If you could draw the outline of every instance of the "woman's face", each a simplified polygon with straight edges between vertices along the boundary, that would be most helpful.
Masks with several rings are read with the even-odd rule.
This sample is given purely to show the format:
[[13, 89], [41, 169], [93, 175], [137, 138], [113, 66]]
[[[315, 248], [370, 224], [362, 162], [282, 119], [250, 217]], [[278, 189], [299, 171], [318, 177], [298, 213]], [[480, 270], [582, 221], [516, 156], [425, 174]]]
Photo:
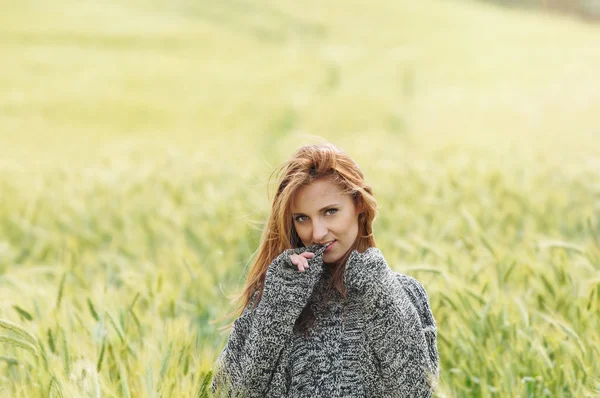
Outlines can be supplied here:
[[350, 195], [342, 193], [342, 189], [328, 178], [321, 178], [308, 185], [299, 188], [292, 199], [291, 209], [293, 224], [298, 235], [305, 246], [335, 242], [327, 248], [323, 255], [323, 262], [332, 263], [340, 259], [353, 244], [358, 234], [358, 212]]

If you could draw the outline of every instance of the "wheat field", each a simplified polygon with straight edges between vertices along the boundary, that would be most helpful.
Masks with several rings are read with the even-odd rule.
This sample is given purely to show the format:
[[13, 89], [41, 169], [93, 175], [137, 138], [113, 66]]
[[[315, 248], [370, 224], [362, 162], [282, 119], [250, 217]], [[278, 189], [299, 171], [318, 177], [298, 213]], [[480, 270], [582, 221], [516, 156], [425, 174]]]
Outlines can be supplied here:
[[346, 150], [361, 166], [379, 204], [374, 236], [392, 269], [418, 278], [426, 288], [437, 323], [441, 373], [437, 397], [600, 397], [600, 68], [599, 26], [566, 16], [526, 11], [467, 0], [305, 2], [226, 0], [121, 1], [27, 0], [19, 2], [0, 0], [0, 239], [0, 397], [209, 397], [210, 370], [229, 336], [219, 330], [235, 307], [230, 298], [239, 292], [269, 209], [267, 182], [271, 171], [300, 145], [327, 140]]

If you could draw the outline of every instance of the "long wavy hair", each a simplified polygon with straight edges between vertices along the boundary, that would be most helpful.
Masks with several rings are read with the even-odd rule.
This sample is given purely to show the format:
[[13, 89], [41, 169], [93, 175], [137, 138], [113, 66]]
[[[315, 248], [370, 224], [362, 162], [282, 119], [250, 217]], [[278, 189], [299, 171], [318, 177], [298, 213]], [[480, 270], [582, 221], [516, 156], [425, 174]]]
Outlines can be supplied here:
[[[269, 181], [276, 175], [278, 181], [277, 189], [273, 198], [270, 215], [263, 230], [260, 243], [251, 265], [243, 291], [235, 300], [240, 304], [236, 312], [239, 316], [250, 302], [254, 294], [259, 291], [254, 307], [260, 302], [264, 285], [267, 269], [274, 259], [285, 250], [304, 246], [295, 229], [292, 220], [290, 205], [297, 189], [321, 178], [329, 178], [341, 188], [343, 193], [351, 196], [357, 209], [361, 211], [358, 217], [358, 232], [356, 240], [346, 253], [337, 261], [330, 265], [332, 275], [330, 289], [336, 289], [346, 300], [346, 290], [343, 280], [345, 263], [354, 249], [361, 253], [370, 247], [376, 246], [371, 225], [377, 213], [377, 204], [370, 187], [364, 182], [364, 176], [357, 163], [341, 149], [330, 143], [301, 146], [289, 160], [274, 170]], [[314, 315], [307, 305], [295, 324], [306, 335], [314, 321]]]

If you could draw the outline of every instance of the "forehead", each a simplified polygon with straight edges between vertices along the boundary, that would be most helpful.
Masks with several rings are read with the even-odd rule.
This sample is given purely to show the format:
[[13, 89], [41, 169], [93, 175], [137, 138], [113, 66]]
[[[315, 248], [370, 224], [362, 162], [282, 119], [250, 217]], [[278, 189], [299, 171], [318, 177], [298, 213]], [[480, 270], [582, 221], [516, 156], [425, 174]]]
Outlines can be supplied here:
[[343, 203], [350, 200], [351, 202], [349, 195], [343, 193], [341, 187], [328, 179], [318, 179], [307, 185], [303, 186], [297, 190], [291, 201], [291, 209], [292, 213], [299, 212], [308, 212], [317, 211], [326, 205], [337, 203]]

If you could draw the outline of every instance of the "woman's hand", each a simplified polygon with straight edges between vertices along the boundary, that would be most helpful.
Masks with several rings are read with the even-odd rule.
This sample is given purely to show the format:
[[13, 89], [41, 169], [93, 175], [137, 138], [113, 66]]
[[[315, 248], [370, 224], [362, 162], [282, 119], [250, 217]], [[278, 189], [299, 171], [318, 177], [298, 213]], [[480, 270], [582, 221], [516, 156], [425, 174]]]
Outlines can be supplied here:
[[293, 299], [295, 303], [300, 302], [306, 304], [315, 285], [322, 275], [323, 269], [322, 256], [325, 246], [314, 246], [297, 248], [285, 250], [275, 258], [266, 271], [261, 302], [265, 301], [273, 305], [281, 306], [283, 301]]
[[300, 272], [304, 272], [308, 267], [309, 269], [309, 264], [308, 259], [312, 258], [316, 255], [314, 254], [316, 253], [308, 252], [309, 251], [298, 254], [292, 254], [289, 256], [292, 263], [293, 264], [297, 267]]

